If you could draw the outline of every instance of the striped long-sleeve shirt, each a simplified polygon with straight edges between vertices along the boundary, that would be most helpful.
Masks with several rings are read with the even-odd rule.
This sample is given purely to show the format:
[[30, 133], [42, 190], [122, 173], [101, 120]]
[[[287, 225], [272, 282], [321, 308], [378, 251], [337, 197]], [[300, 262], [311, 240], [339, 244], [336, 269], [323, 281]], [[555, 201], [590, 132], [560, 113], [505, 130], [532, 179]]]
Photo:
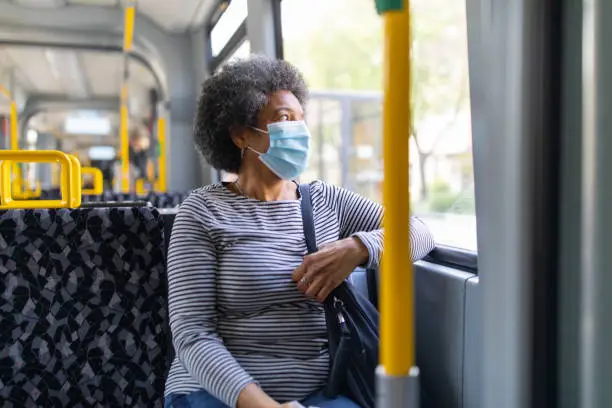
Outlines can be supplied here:
[[[307, 252], [303, 230], [299, 200], [271, 201], [266, 202], [236, 195], [221, 183], [195, 190], [182, 205], [174, 223], [168, 256], [169, 304], [170, 322], [176, 353], [166, 384], [166, 395], [173, 393], [183, 394], [204, 389], [231, 407], [235, 406], [239, 393], [248, 383], [255, 382], [270, 396], [280, 402], [302, 399], [326, 384], [329, 364], [325, 318], [322, 306], [299, 291], [291, 276]], [[378, 266], [382, 248], [382, 206], [349, 191], [320, 182], [312, 182], [311, 187], [317, 242], [318, 246], [354, 235], [362, 240], [369, 252], [369, 268]], [[430, 232], [420, 220], [413, 218], [409, 227], [413, 261], [423, 257], [435, 246]]]

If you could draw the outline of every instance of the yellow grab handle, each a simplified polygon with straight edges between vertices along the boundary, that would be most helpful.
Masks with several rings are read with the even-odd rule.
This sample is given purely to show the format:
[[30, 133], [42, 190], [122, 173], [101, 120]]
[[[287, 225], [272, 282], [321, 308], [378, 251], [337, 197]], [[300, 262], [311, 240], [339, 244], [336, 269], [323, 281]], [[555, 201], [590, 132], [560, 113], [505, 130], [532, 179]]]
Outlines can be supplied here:
[[[0, 179], [2, 182], [0, 185], [0, 209], [27, 209], [50, 208], [70, 208], [75, 201], [71, 195], [75, 189], [70, 187], [71, 178], [75, 171], [74, 164], [66, 153], [58, 151], [44, 150], [0, 150], [0, 160], [2, 160], [0, 167]], [[60, 200], [15, 200], [12, 196], [11, 169], [14, 162], [58, 163], [62, 169], [60, 183], [60, 188], [62, 196]], [[79, 204], [80, 206], [80, 184], [79, 186]]]
[[410, 256], [410, 243], [409, 224], [410, 220], [409, 167], [409, 145], [411, 117], [410, 97], [411, 81], [410, 46], [411, 48], [409, 0], [399, 0], [391, 2], [382, 2], [384, 23], [384, 51], [383, 164], [384, 168], [383, 199], [385, 211], [384, 220], [384, 250], [382, 264], [380, 309], [381, 315], [381, 363], [387, 376], [407, 376], [415, 364], [414, 313], [414, 283], [413, 272]]
[[68, 157], [72, 164], [72, 172], [71, 177], [69, 181], [69, 185], [72, 190], [70, 194], [71, 204], [71, 208], [76, 208], [81, 205], [82, 195], [82, 186], [81, 165], [79, 160], [74, 155], [68, 154]]
[[89, 189], [82, 188], [82, 195], [99, 195], [103, 194], [103, 174], [101, 170], [97, 168], [93, 167], [82, 167], [81, 170], [82, 176], [89, 175], [93, 176], [93, 188]]

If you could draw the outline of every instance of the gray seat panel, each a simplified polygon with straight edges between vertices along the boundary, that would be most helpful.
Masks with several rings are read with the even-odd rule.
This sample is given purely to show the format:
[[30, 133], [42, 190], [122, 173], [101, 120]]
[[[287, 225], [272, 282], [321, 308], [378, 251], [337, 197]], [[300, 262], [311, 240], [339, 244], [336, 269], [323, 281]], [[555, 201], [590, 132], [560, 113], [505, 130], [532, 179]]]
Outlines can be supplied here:
[[464, 390], [463, 397], [463, 407], [470, 408], [480, 408], [481, 404], [482, 366], [483, 327], [481, 286], [479, 284], [479, 276], [474, 276], [466, 282], [465, 332], [464, 349], [464, 363], [463, 386]]
[[422, 406], [427, 407], [446, 408], [463, 407], [464, 339], [465, 304], [466, 300], [466, 282], [475, 275], [446, 267], [425, 262], [418, 262], [415, 269], [416, 289], [416, 351], [417, 363], [421, 372], [421, 384]]

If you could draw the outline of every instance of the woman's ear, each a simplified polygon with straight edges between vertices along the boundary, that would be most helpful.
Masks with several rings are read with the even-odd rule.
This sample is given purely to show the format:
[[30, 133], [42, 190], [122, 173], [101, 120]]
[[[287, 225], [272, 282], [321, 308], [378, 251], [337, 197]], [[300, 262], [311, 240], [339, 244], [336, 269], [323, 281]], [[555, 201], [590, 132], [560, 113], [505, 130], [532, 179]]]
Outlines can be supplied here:
[[248, 140], [247, 142], [248, 133], [244, 127], [231, 127], [230, 130], [230, 136], [234, 144], [240, 149], [244, 149], [248, 147]]

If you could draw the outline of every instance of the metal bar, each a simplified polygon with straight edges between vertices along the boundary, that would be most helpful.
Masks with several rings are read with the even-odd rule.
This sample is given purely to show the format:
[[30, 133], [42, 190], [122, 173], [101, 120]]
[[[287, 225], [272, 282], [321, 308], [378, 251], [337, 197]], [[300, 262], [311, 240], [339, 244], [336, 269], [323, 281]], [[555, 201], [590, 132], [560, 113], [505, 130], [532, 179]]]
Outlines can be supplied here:
[[16, 102], [13, 99], [10, 104], [10, 150], [19, 150], [18, 131], [18, 115]]
[[130, 1], [124, 11], [124, 35], [123, 50], [124, 56], [123, 65], [123, 79], [120, 99], [121, 103], [120, 110], [120, 140], [121, 146], [120, 150], [121, 164], [121, 170], [120, 184], [122, 193], [128, 193], [130, 190], [130, 175], [129, 152], [129, 112], [128, 108], [129, 58], [132, 49], [133, 41], [135, 13], [134, 1]]
[[129, 192], [130, 184], [129, 145], [128, 122], [129, 120], [127, 104], [122, 103], [120, 109], [120, 140], [121, 174], [120, 178], [121, 182], [121, 190], [125, 193]]
[[134, 29], [135, 13], [135, 8], [132, 1], [132, 4], [128, 5], [125, 9], [124, 18], [124, 34], [123, 49], [124, 53], [128, 53], [132, 50]]
[[156, 188], [157, 191], [164, 193], [167, 191], [167, 182], [166, 141], [166, 122], [165, 118], [160, 116], [158, 119], [157, 128], [158, 135], [159, 155], [158, 159], [159, 173]]
[[275, 54], [276, 59], [284, 59], [284, 46], [282, 28], [282, 9], [281, 0], [272, 0], [272, 14], [274, 25]]
[[612, 376], [612, 354], [609, 350], [612, 339], [612, 323], [609, 316], [612, 305], [612, 252], [609, 247], [612, 236], [612, 214], [609, 210], [612, 199], [612, 188], [610, 184], [612, 141], [609, 134], [612, 130], [612, 117], [609, 112], [612, 99], [612, 50], [609, 43], [612, 32], [612, 4], [607, 0], [584, 0], [583, 5], [582, 83], [583, 87], [583, 154], [582, 203], [583, 207], [582, 222], [581, 290], [580, 341], [580, 408], [612, 407], [612, 388], [609, 383]]
[[412, 264], [408, 255], [410, 251], [409, 221], [410, 217], [409, 170], [409, 144], [411, 116], [410, 102], [411, 74], [410, 0], [401, 0], [400, 7], [390, 7], [388, 2], [377, 0], [377, 7], [383, 11], [385, 44], [384, 51], [383, 145], [384, 169], [383, 198], [385, 210], [384, 226], [385, 230], [382, 266], [380, 307], [381, 315], [381, 347], [380, 352], [381, 364], [377, 371], [378, 383], [377, 407], [415, 407], [419, 406], [419, 369], [415, 366], [414, 305], [414, 280]]
[[93, 188], [89, 189], [82, 188], [82, 195], [99, 195], [103, 194], [103, 174], [101, 170], [97, 168], [93, 167], [82, 167], [81, 172], [82, 176], [89, 175], [93, 176]]
[[[381, 284], [381, 366], [378, 371], [379, 384], [378, 407], [418, 406], [418, 370], [415, 366], [414, 321], [414, 281], [412, 265], [409, 258], [410, 248], [409, 221], [410, 215], [409, 184], [409, 133], [411, 117], [410, 100], [411, 79], [410, 46], [411, 41], [410, 24], [410, 0], [403, 0], [400, 8], [383, 9], [385, 47], [384, 51], [383, 146], [384, 167], [383, 200], [385, 208], [385, 229]], [[380, 0], [376, 2], [380, 10], [384, 1]]]
[[74, 155], [68, 154], [68, 157], [71, 162], [72, 166], [71, 167], [72, 171], [69, 183], [70, 188], [72, 191], [70, 199], [71, 207], [73, 208], [77, 208], [80, 206], [82, 198], [82, 186], [81, 165], [78, 159]]
[[[59, 151], [30, 150], [24, 151], [0, 150], [0, 159], [2, 162], [0, 166], [0, 178], [2, 182], [0, 186], [0, 192], [1, 198], [0, 209], [31, 208], [72, 208], [80, 206], [80, 179], [77, 180], [78, 184], [76, 190], [74, 187], [74, 176], [80, 174], [80, 164], [76, 160], [76, 164], [79, 168], [75, 169], [75, 162], [76, 158], [71, 159], [69, 155]], [[59, 200], [39, 200], [35, 201], [19, 200], [14, 200], [12, 196], [11, 169], [14, 162], [32, 162], [57, 163], [62, 167], [61, 180], [61, 194], [62, 198]], [[73, 197], [78, 194], [77, 198]]]

